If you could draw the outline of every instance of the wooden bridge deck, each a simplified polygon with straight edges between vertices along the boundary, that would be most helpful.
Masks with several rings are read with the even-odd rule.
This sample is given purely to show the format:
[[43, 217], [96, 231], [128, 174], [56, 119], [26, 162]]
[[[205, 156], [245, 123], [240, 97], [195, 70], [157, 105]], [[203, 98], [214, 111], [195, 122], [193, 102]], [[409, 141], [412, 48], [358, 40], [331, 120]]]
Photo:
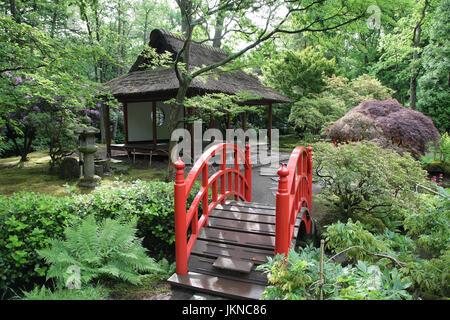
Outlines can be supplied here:
[[[228, 201], [223, 205], [218, 205], [210, 215], [208, 227], [202, 229], [195, 244], [189, 259], [187, 275], [172, 275], [168, 281], [172, 286], [185, 288], [196, 291], [238, 299], [259, 299], [267, 284], [267, 278], [265, 274], [255, 268], [266, 262], [268, 256], [273, 257], [275, 242], [275, 207], [249, 202]], [[296, 223], [296, 237], [301, 217], [299, 213]], [[294, 236], [293, 242], [297, 241]]]

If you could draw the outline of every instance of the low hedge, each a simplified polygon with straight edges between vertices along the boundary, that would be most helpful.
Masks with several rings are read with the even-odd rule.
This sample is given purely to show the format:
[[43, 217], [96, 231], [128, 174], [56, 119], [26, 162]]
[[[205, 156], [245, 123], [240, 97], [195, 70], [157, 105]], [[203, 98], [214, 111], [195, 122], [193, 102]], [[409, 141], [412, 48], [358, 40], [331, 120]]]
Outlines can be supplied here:
[[[104, 190], [100, 189], [86, 195], [75, 195], [64, 197], [58, 197], [27, 192], [18, 193], [11, 196], [0, 195], [0, 289], [4, 290], [8, 288], [26, 288], [31, 284], [43, 281], [47, 269], [42, 260], [37, 254], [35, 250], [47, 247], [49, 238], [63, 238], [63, 231], [66, 226], [87, 215], [92, 214], [98, 219], [113, 218], [120, 216], [131, 218], [138, 217], [138, 236], [143, 239], [143, 245], [149, 250], [149, 254], [157, 259], [165, 257], [172, 261], [174, 250], [174, 200], [173, 183], [167, 183], [159, 181], [146, 182], [138, 181], [131, 184], [120, 183], [113, 189]], [[194, 199], [191, 195], [188, 204]]]
[[32, 192], [23, 192], [8, 196], [0, 195], [0, 289], [4, 290], [9, 287], [25, 286], [26, 287], [44, 276], [47, 269], [38, 255], [35, 250], [47, 247], [49, 238], [62, 238], [64, 227], [68, 225], [72, 213], [71, 206], [72, 198], [62, 198], [46, 195], [39, 195]]

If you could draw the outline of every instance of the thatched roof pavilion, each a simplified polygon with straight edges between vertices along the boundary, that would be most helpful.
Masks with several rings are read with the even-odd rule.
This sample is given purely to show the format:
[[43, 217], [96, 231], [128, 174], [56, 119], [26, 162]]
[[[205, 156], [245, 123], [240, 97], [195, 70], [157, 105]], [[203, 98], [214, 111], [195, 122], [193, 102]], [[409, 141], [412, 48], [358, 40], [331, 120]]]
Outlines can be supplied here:
[[[141, 53], [128, 73], [107, 82], [105, 86], [124, 106], [124, 131], [125, 145], [111, 145], [110, 141], [109, 132], [107, 132], [108, 155], [111, 149], [117, 149], [130, 151], [161, 150], [165, 149], [171, 134], [164, 122], [166, 112], [170, 112], [170, 106], [162, 102], [176, 97], [179, 85], [175, 72], [172, 68], [162, 68], [154, 69], [148, 68], [150, 61]], [[218, 93], [235, 94], [240, 91], [247, 92], [259, 97], [254, 100], [244, 102], [248, 105], [267, 105], [269, 109], [268, 130], [271, 131], [272, 125], [272, 103], [287, 103], [291, 102], [288, 98], [272, 89], [262, 85], [259, 79], [240, 70], [232, 72], [225, 72], [214, 69], [213, 74], [204, 79], [195, 78], [191, 83], [188, 89], [187, 96], [201, 95], [208, 93]], [[202, 44], [192, 43], [190, 50], [190, 63], [192, 67], [212, 64], [222, 60], [227, 57], [227, 53], [221, 49]], [[170, 52], [174, 58], [183, 45], [184, 39], [163, 30], [156, 29], [151, 32], [149, 46], [155, 49], [157, 53]], [[246, 114], [243, 112], [243, 129], [246, 130]], [[107, 114], [106, 121], [106, 128], [109, 128]], [[193, 110], [186, 110], [189, 114], [192, 114]], [[230, 123], [229, 116], [227, 120], [228, 128]], [[142, 148], [136, 148], [137, 143]]]

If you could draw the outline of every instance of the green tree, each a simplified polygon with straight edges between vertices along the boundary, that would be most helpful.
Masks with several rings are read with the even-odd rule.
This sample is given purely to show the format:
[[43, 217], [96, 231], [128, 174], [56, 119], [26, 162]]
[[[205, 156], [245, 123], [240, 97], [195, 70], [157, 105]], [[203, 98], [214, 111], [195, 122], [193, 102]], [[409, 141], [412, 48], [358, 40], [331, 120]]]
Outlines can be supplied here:
[[34, 116], [45, 105], [49, 105], [53, 109], [59, 109], [67, 117], [76, 119], [78, 110], [89, 108], [93, 110], [98, 102], [96, 97], [99, 92], [97, 84], [88, 80], [83, 74], [85, 70], [83, 66], [90, 52], [69, 43], [62, 46], [60, 41], [52, 38], [47, 34], [36, 28], [24, 23], [17, 23], [10, 17], [0, 16], [0, 39], [3, 44], [0, 49], [0, 121], [0, 125], [7, 124], [8, 131], [16, 137], [23, 137], [24, 146], [18, 150], [22, 156], [22, 160], [26, 160], [26, 153], [30, 151], [29, 145], [36, 132], [32, 128], [37, 125]]
[[312, 47], [308, 47], [301, 51], [287, 51], [281, 54], [280, 59], [272, 60], [263, 67], [263, 72], [266, 84], [276, 89], [285, 94], [292, 100], [297, 100], [310, 94], [316, 94], [320, 93], [325, 85], [323, 78], [324, 75], [330, 77], [336, 72], [336, 64], [335, 59], [326, 59], [322, 51]]
[[449, 59], [450, 55], [450, 41], [448, 36], [450, 33], [450, 0], [442, 0], [436, 10], [433, 21], [430, 38], [430, 42], [425, 48], [423, 54], [423, 67], [424, 71], [419, 80], [418, 97], [418, 109], [431, 118], [440, 132], [442, 133], [450, 131], [450, 87], [450, 63]]

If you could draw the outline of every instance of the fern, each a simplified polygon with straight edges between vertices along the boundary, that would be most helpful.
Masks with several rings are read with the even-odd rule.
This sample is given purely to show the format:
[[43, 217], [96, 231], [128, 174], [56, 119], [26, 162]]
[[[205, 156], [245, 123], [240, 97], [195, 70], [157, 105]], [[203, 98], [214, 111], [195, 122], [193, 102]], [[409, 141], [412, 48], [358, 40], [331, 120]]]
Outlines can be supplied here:
[[159, 270], [159, 265], [151, 258], [146, 255], [146, 251], [141, 244], [141, 239], [136, 238], [136, 218], [130, 221], [106, 219], [97, 224], [95, 218], [91, 215], [82, 220], [78, 224], [68, 227], [64, 231], [66, 240], [51, 240], [49, 248], [38, 250], [38, 254], [50, 265], [46, 279], [55, 278], [59, 287], [63, 286], [72, 281], [77, 281], [83, 286], [94, 280], [106, 278], [119, 279], [135, 284], [140, 284], [139, 272]]
[[40, 289], [37, 285], [32, 291], [27, 292], [23, 291], [23, 297], [17, 296], [13, 299], [28, 300], [103, 300], [107, 299], [108, 295], [108, 291], [101, 287], [88, 287], [81, 290], [58, 289], [53, 292], [49, 289], [44, 286], [43, 285]]

